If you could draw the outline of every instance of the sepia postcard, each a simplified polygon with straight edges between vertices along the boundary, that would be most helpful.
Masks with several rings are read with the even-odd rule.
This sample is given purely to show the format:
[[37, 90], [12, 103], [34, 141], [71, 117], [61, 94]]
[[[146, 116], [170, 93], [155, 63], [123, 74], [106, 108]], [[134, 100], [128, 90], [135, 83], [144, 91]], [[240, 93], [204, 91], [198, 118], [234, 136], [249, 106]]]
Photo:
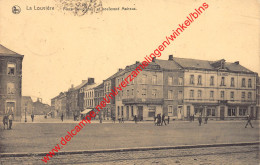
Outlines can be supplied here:
[[157, 164], [161, 165], [184, 164], [243, 164], [258, 165], [259, 160], [260, 83], [260, 0], [254, 0], [137, 0], [0, 0], [0, 164], [128, 164]]

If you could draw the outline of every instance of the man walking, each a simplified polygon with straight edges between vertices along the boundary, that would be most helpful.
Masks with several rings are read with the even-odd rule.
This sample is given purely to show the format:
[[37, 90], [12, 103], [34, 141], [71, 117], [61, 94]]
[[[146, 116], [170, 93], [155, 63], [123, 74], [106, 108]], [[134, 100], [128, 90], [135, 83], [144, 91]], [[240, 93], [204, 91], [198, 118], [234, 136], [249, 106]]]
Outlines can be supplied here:
[[199, 126], [201, 126], [202, 121], [202, 117], [200, 115], [198, 119], [199, 123]]
[[169, 125], [170, 117], [171, 116], [168, 116], [168, 120], [167, 118], [168, 122]]
[[136, 125], [137, 123], [137, 116], [135, 114], [134, 119]]
[[14, 114], [9, 115], [8, 119], [9, 121], [9, 129], [12, 129], [12, 125], [13, 115]]
[[165, 115], [163, 113], [162, 117], [162, 121], [161, 125], [163, 125], [163, 122], [166, 126]]
[[252, 119], [251, 115], [247, 115], [247, 122], [245, 128], [247, 128], [247, 125], [250, 124], [251, 128], [255, 128], [252, 126], [251, 119]]
[[31, 114], [32, 123], [34, 120], [34, 114]]

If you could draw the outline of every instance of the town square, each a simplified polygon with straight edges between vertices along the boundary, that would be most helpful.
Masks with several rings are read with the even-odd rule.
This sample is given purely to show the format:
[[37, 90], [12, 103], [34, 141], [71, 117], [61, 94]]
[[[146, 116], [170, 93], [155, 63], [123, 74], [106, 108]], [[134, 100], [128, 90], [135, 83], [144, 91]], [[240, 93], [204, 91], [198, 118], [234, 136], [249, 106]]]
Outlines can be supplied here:
[[242, 165], [259, 165], [260, 88], [259, 41], [259, 2], [252, 0], [245, 1], [241, 0], [188, 0], [184, 1], [176, 0], [153, 1], [147, 0], [140, 1], [134, 0], [111, 1], [105, 0], [32, 0], [28, 1], [18, 0], [8, 1], [0, 0], [0, 165], [73, 164], [100, 164], [169, 165], [173, 164], [184, 165], [188, 164], [209, 165], [227, 164]]

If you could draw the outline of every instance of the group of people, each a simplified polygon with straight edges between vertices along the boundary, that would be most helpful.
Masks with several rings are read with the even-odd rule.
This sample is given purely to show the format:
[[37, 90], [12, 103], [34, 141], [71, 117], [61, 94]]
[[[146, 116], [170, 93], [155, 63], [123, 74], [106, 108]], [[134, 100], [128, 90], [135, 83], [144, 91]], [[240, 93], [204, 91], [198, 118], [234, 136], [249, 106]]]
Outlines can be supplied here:
[[[198, 117], [199, 125], [200, 126], [201, 126], [202, 120], [202, 116], [200, 116]], [[204, 124], [207, 124], [208, 119], [208, 115], [207, 117], [206, 115]]]
[[3, 120], [4, 128], [4, 130], [6, 125], [7, 127], [7, 129], [12, 129], [12, 128], [13, 114], [8, 114], [10, 115], [4, 115]]
[[[154, 122], [156, 126], [162, 126], [164, 122], [165, 126], [166, 125], [166, 121], [165, 117], [166, 117], [163, 113], [162, 117], [161, 114], [156, 114], [158, 115], [154, 117]], [[169, 125], [170, 117], [171, 116], [168, 116], [167, 121]]]

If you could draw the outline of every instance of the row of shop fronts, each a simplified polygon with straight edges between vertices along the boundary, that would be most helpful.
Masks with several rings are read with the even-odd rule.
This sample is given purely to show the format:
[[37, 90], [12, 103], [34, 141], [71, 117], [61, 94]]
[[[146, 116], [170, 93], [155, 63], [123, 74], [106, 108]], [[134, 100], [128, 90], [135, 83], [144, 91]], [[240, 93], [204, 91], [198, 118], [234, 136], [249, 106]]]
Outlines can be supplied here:
[[186, 103], [182, 105], [177, 105], [177, 108], [172, 105], [168, 105], [168, 109], [163, 109], [164, 105], [150, 104], [131, 104], [118, 106], [116, 107], [114, 106], [110, 108], [104, 108], [101, 113], [102, 119], [106, 120], [110, 120], [114, 117], [117, 119], [124, 117], [124, 120], [133, 120], [135, 114], [139, 120], [154, 120], [154, 117], [158, 114], [163, 114], [167, 116], [174, 120], [189, 120], [194, 115], [195, 119], [200, 116], [205, 117], [207, 116], [210, 120], [241, 120], [246, 119], [247, 115], [251, 115], [254, 119], [258, 119], [258, 115], [259, 113], [255, 105], [249, 104], [228, 104], [230, 103], [221, 104], [197, 103]]

